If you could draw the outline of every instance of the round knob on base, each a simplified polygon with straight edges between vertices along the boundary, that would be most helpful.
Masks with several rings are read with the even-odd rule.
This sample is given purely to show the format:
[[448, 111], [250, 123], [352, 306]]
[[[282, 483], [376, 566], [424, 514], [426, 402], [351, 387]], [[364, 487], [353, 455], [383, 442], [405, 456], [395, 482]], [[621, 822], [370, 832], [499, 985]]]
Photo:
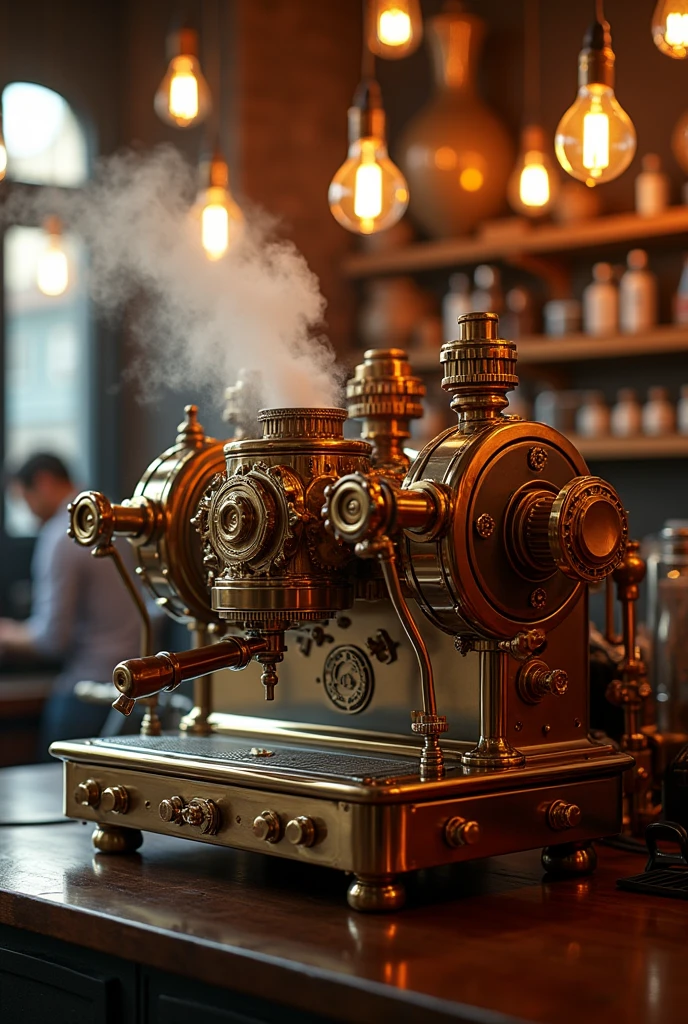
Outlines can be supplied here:
[[191, 827], [198, 828], [202, 834], [216, 834], [220, 826], [220, 812], [217, 806], [213, 801], [200, 798], [193, 798], [181, 811], [182, 820]]
[[444, 832], [445, 840], [449, 846], [457, 848], [466, 845], [474, 845], [480, 840], [480, 825], [475, 821], [467, 820], [458, 816], [454, 816], [446, 823]]
[[298, 816], [287, 823], [285, 830], [285, 838], [294, 845], [298, 845], [309, 847], [315, 843], [317, 836], [317, 831], [315, 823], [310, 817], [304, 816]]
[[252, 829], [254, 836], [260, 840], [272, 843], [278, 843], [282, 836], [282, 828], [279, 816], [276, 811], [266, 810], [254, 819]]
[[543, 660], [534, 658], [524, 664], [519, 671], [517, 678], [517, 687], [521, 699], [530, 704], [539, 703], [545, 695], [563, 696], [567, 692], [568, 686], [568, 675], [563, 669], [551, 669]]
[[556, 831], [563, 831], [575, 827], [580, 823], [582, 815], [580, 807], [576, 804], [568, 803], [563, 800], [556, 800], [551, 804], [547, 810], [547, 822], [550, 828]]
[[129, 806], [129, 794], [125, 787], [120, 785], [116, 785], [111, 787], [107, 787], [102, 793], [100, 801], [100, 809], [104, 811], [119, 814], [126, 814]]
[[74, 794], [74, 798], [77, 803], [83, 806], [90, 806], [94, 807], [99, 804], [101, 795], [99, 784], [93, 779], [89, 779], [84, 782], [79, 783], [76, 787]]
[[182, 813], [184, 808], [184, 802], [182, 798], [178, 796], [172, 796], [161, 801], [159, 805], [159, 815], [162, 820], [169, 823], [175, 823], [181, 825], [183, 821]]

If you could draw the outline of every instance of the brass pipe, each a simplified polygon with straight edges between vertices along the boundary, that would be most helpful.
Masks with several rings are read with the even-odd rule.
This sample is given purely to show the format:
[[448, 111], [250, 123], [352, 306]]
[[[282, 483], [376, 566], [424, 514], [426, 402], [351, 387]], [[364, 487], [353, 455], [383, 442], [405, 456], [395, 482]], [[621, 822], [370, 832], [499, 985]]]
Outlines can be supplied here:
[[69, 506], [70, 522], [68, 533], [80, 546], [93, 547], [108, 546], [114, 536], [119, 536], [137, 539], [151, 536], [159, 517], [159, 513], [151, 502], [144, 499], [113, 505], [105, 495], [96, 491], [86, 491], [79, 494]]
[[113, 674], [113, 681], [121, 696], [112, 706], [125, 714], [130, 714], [136, 699], [153, 696], [164, 690], [173, 690], [186, 680], [193, 679], [227, 668], [238, 670], [248, 666], [254, 655], [268, 649], [268, 641], [260, 636], [245, 638], [227, 637], [217, 643], [200, 648], [176, 653], [162, 652], [154, 656], [128, 660], [117, 664]]
[[474, 646], [479, 655], [480, 687], [480, 739], [473, 749], [462, 756], [462, 761], [466, 767], [499, 769], [522, 766], [526, 757], [506, 740], [507, 722], [507, 708], [509, 655], [494, 642], [478, 640]]

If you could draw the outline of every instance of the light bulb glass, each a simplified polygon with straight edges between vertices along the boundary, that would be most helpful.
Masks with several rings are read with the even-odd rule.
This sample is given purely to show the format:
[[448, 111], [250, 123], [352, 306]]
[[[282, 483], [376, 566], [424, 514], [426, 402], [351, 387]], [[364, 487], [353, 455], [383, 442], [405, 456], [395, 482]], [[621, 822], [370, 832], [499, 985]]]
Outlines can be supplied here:
[[549, 155], [544, 131], [538, 126], [528, 126], [523, 131], [520, 150], [515, 167], [509, 180], [507, 192], [509, 202], [515, 212], [534, 218], [546, 215], [551, 209], [558, 190], [558, 178], [552, 161]]
[[567, 173], [591, 186], [615, 179], [630, 165], [636, 150], [636, 133], [631, 119], [618, 102], [611, 87], [598, 83], [591, 83], [580, 87], [576, 101], [561, 118], [555, 134], [555, 152], [560, 164]]
[[211, 108], [210, 90], [200, 68], [200, 64], [195, 56], [182, 53], [171, 60], [166, 73], [155, 95], [155, 110], [163, 121], [181, 128], [185, 128], [199, 123], [205, 119]]
[[654, 43], [661, 52], [675, 59], [685, 59], [688, 55], [688, 0], [659, 0], [654, 11], [652, 22], [652, 34]]
[[39, 290], [46, 296], [55, 297], [62, 295], [67, 289], [69, 285], [69, 264], [67, 256], [62, 246], [60, 234], [50, 234], [47, 247], [38, 259], [36, 284]]
[[5, 178], [7, 170], [7, 151], [3, 136], [0, 133], [0, 181]]
[[422, 38], [422, 19], [419, 0], [369, 0], [367, 32], [368, 46], [374, 54], [387, 59], [398, 59], [406, 56], [416, 50]]
[[194, 212], [200, 223], [200, 239], [207, 256], [212, 261], [220, 260], [229, 250], [235, 246], [243, 234], [244, 216], [228, 189], [221, 186], [212, 186], [199, 193]]
[[408, 206], [409, 195], [407, 183], [402, 173], [388, 157], [386, 146], [380, 138], [367, 137], [354, 141], [350, 147], [347, 159], [335, 174], [329, 187], [328, 200], [333, 215], [338, 222], [350, 231], [367, 235], [389, 228], [400, 220]]

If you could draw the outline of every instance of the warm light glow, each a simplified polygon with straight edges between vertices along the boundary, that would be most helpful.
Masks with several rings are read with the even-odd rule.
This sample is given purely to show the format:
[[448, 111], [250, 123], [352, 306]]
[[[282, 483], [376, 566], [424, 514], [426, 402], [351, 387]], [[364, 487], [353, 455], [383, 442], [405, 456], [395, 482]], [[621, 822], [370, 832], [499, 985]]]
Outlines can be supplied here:
[[561, 118], [555, 134], [555, 152], [559, 162], [566, 172], [590, 186], [615, 179], [630, 165], [636, 150], [636, 134], [632, 121], [617, 101], [612, 88], [599, 83], [592, 83], [580, 88], [575, 102]]
[[655, 44], [661, 52], [673, 58], [684, 59], [688, 56], [688, 0], [659, 0], [655, 9], [652, 20], [652, 33]]
[[350, 146], [348, 158], [335, 175], [330, 185], [328, 196], [329, 205], [335, 219], [349, 230], [362, 234], [371, 234], [389, 227], [398, 221], [405, 211], [408, 204], [408, 187], [402, 174], [389, 158], [383, 140], [372, 137], [357, 140]]
[[213, 186], [200, 193], [196, 204], [195, 211], [200, 220], [200, 231], [201, 243], [209, 259], [213, 261], [219, 260], [237, 243], [243, 232], [244, 217], [242, 212], [226, 188], [219, 186]]
[[593, 177], [599, 177], [602, 171], [609, 166], [609, 142], [610, 128], [608, 116], [599, 110], [599, 104], [593, 103], [592, 110], [584, 115], [583, 122], [583, 166], [588, 169]]
[[174, 59], [171, 64], [172, 72], [169, 90], [169, 110], [172, 117], [176, 119], [191, 121], [197, 117], [199, 111], [198, 82], [193, 70], [192, 60], [185, 56], [181, 56]]
[[460, 185], [465, 191], [472, 192], [478, 191], [482, 186], [484, 182], [484, 175], [478, 168], [472, 167], [467, 167], [460, 173], [459, 180]]
[[408, 13], [396, 7], [392, 6], [380, 12], [378, 20], [378, 37], [381, 43], [390, 46], [401, 46], [410, 40], [412, 32], [411, 20]]
[[526, 154], [526, 164], [521, 172], [519, 182], [519, 196], [522, 203], [529, 207], [543, 207], [549, 202], [550, 194], [549, 174], [543, 163], [538, 160], [540, 154], [531, 152]]
[[162, 120], [176, 127], [186, 128], [199, 123], [208, 115], [211, 105], [209, 88], [201, 71], [200, 64], [195, 56], [188, 54], [181, 54], [174, 57], [170, 62], [166, 73], [156, 93], [154, 105], [157, 113]]
[[417, 49], [422, 37], [423, 26], [419, 0], [367, 0], [366, 29], [367, 44], [372, 53], [387, 59], [401, 59]]
[[680, 571], [678, 570], [671, 570], [667, 572], [667, 577], [671, 579], [676, 579], [680, 577]]
[[4, 179], [7, 169], [7, 150], [4, 141], [0, 135], [0, 180]]
[[65, 292], [69, 284], [69, 266], [67, 256], [62, 247], [60, 235], [51, 233], [47, 248], [40, 256], [37, 267], [37, 287], [45, 295], [51, 297], [57, 297]]

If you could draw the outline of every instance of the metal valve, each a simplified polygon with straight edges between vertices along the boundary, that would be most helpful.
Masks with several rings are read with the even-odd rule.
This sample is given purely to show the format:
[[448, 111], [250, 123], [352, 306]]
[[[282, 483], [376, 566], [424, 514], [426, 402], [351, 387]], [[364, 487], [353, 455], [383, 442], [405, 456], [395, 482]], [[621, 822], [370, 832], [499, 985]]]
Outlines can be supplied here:
[[465, 819], [459, 816], [454, 816], [446, 823], [444, 831], [445, 840], [449, 846], [457, 848], [466, 845], [475, 845], [480, 839], [480, 825], [475, 821]]
[[107, 787], [102, 793], [100, 800], [100, 809], [106, 812], [111, 812], [117, 814], [126, 814], [129, 806], [129, 794], [125, 787], [120, 785], [116, 785], [111, 787]]
[[214, 835], [218, 832], [220, 825], [220, 810], [213, 801], [200, 798], [193, 798], [181, 811], [182, 820], [191, 827], [198, 828], [202, 834]]
[[252, 829], [254, 836], [259, 839], [273, 844], [278, 842], [282, 837], [282, 828], [281, 821], [277, 812], [270, 810], [265, 810], [254, 819]]
[[77, 803], [83, 806], [90, 806], [94, 807], [99, 804], [101, 795], [100, 787], [96, 780], [89, 779], [84, 782], [79, 783], [76, 788], [74, 794], [74, 798]]
[[582, 815], [580, 807], [576, 804], [568, 803], [563, 800], [556, 800], [547, 808], [547, 822], [550, 828], [556, 831], [563, 831], [575, 827], [580, 823]]
[[179, 825], [183, 824], [183, 818], [184, 802], [182, 798], [178, 796], [172, 796], [161, 801], [159, 805], [159, 815], [162, 820], [169, 823], [174, 823]]
[[543, 660], [535, 658], [523, 665], [519, 671], [517, 678], [517, 687], [521, 699], [530, 704], [538, 704], [545, 695], [563, 696], [567, 692], [568, 686], [568, 675], [564, 670], [558, 669], [551, 670]]

